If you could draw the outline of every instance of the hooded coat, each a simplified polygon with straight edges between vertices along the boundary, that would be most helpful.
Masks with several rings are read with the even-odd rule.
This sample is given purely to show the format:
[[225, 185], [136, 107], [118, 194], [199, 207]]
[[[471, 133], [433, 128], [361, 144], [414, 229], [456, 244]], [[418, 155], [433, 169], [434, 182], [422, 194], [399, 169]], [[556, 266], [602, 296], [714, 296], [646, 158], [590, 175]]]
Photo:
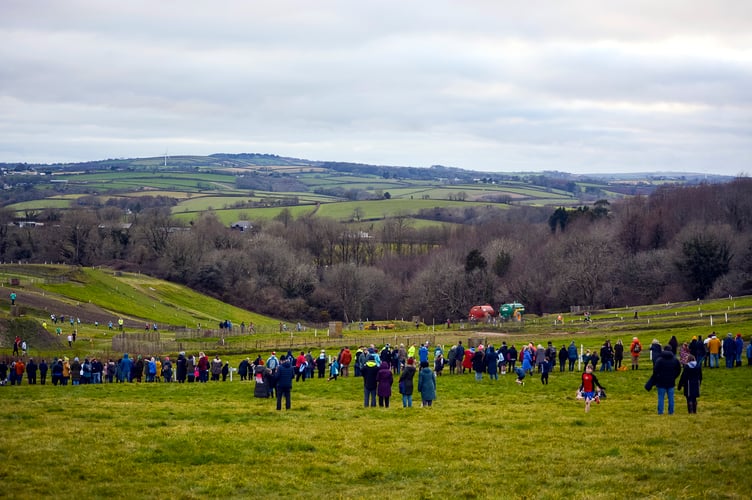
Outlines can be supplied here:
[[700, 387], [702, 379], [702, 373], [701, 366], [695, 361], [691, 361], [684, 366], [678, 386], [679, 391], [683, 389], [685, 397], [690, 398], [696, 398], [700, 396]]
[[389, 364], [383, 360], [377, 373], [377, 381], [378, 385], [377, 392], [377, 396], [387, 398], [391, 396], [393, 381], [393, 376]]
[[430, 368], [426, 367], [420, 370], [418, 380], [418, 390], [421, 394], [421, 399], [424, 401], [432, 401], [436, 399], [436, 378], [434, 373]]

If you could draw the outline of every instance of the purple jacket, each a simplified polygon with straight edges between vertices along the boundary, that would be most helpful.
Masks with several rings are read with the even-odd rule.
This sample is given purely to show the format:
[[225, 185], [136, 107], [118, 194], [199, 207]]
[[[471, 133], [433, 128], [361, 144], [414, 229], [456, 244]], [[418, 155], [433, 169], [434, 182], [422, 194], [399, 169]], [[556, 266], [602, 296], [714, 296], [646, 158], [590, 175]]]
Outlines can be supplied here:
[[377, 383], [378, 381], [377, 395], [380, 397], [391, 397], [391, 390], [393, 382], [393, 376], [389, 366], [385, 361], [382, 361], [380, 368], [377, 374]]

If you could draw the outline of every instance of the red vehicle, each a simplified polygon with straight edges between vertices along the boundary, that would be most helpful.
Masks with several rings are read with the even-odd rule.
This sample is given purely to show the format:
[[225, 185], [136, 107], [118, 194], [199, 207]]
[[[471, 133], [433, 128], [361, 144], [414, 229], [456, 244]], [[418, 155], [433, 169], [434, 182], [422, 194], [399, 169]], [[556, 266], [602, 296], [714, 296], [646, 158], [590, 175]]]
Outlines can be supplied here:
[[470, 321], [484, 321], [490, 317], [495, 316], [495, 311], [491, 305], [487, 304], [485, 305], [479, 305], [473, 306], [470, 310], [468, 317]]

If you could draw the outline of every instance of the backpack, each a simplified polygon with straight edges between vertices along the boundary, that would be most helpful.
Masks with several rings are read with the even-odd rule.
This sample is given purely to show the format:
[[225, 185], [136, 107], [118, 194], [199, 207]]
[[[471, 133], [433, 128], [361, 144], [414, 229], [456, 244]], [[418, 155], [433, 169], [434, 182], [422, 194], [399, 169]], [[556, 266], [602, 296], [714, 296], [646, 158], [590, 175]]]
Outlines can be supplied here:
[[641, 345], [638, 343], [634, 345], [633, 350], [634, 353], [640, 353], [641, 351]]

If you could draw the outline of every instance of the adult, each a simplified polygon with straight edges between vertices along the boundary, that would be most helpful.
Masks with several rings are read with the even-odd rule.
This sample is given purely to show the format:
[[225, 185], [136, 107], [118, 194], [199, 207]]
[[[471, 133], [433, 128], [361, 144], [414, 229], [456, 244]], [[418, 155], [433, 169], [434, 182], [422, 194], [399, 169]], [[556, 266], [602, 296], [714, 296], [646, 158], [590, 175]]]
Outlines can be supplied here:
[[601, 367], [600, 371], [612, 371], [613, 363], [613, 358], [614, 354], [613, 349], [611, 345], [610, 340], [606, 340], [600, 349]]
[[744, 349], [744, 342], [741, 334], [737, 332], [735, 339], [735, 344], [736, 366], [738, 367], [742, 366], [742, 356]]
[[423, 344], [422, 344], [420, 348], [418, 353], [420, 362], [428, 362], [428, 358], [429, 352], [428, 347], [428, 343], [427, 341]]
[[640, 354], [642, 350], [642, 346], [638, 338], [639, 337], [633, 337], [631, 344], [629, 349], [632, 363], [630, 368], [633, 370], [639, 370], [639, 362]]
[[666, 345], [654, 365], [652, 377], [652, 384], [657, 388], [658, 396], [658, 400], [657, 411], [660, 416], [664, 413], [664, 400], [668, 398], [668, 415], [674, 414], [674, 390], [676, 378], [681, 374], [681, 365], [674, 355], [670, 345]]
[[405, 369], [401, 372], [399, 380], [399, 390], [402, 396], [403, 407], [412, 407], [412, 396], [414, 389], [414, 383], [413, 381], [416, 370], [413, 358], [408, 358], [406, 364]]
[[565, 345], [562, 344], [562, 345], [558, 353], [558, 358], [559, 362], [560, 372], [564, 372], [565, 371], [565, 367], [567, 363], [568, 357], [568, 351]]
[[221, 359], [219, 355], [217, 354], [214, 359], [211, 363], [211, 381], [219, 381], [220, 376], [222, 371], [223, 364]]
[[352, 362], [352, 353], [349, 348], [350, 347], [345, 346], [340, 357], [339, 361], [341, 376], [344, 377], [349, 377], [349, 367]]
[[468, 349], [464, 351], [464, 358], [462, 362], [462, 373], [464, 374], [466, 370], [470, 372], [472, 368], [472, 362], [474, 355], [474, 349]]
[[476, 349], [473, 355], [472, 360], [472, 367], [475, 374], [475, 378], [478, 382], [482, 380], [483, 373], [486, 367], [485, 362], [485, 354], [484, 349], [481, 343]]
[[513, 343], [507, 350], [507, 364], [508, 366], [507, 371], [514, 371], [517, 358], [517, 352], [516, 348]]
[[143, 377], [144, 369], [144, 362], [142, 357], [139, 353], [135, 362], [132, 367], [131, 372], [131, 381], [135, 379], [137, 383], [141, 383]]
[[199, 382], [204, 383], [208, 382], [209, 365], [210, 365], [208, 357], [204, 352], [199, 352], [199, 358], [197, 366], [199, 375]]
[[[660, 357], [663, 350], [660, 343], [657, 339], [653, 339], [649, 348], [651, 360], [654, 366]], [[669, 350], [671, 350], [670, 347], [669, 345]]]
[[536, 369], [539, 374], [542, 370], [542, 365], [545, 360], [546, 352], [542, 345], [538, 344], [534, 352], [534, 360]]
[[279, 360], [276, 356], [276, 352], [274, 350], [270, 355], [266, 362], [266, 367], [273, 373], [276, 371], [279, 365]]
[[485, 360], [486, 370], [489, 375], [489, 380], [498, 380], [498, 355], [493, 346], [489, 346], [486, 351]]
[[393, 376], [389, 364], [383, 360], [377, 373], [377, 393], [380, 407], [389, 407], [392, 387], [393, 383]]
[[449, 350], [447, 357], [447, 362], [449, 366], [449, 371], [451, 375], [455, 373], [456, 362], [457, 346], [453, 345]]
[[54, 359], [51, 369], [52, 372], [51, 379], [53, 386], [57, 386], [59, 382], [62, 386], [62, 379], [63, 367], [62, 360]]
[[707, 349], [709, 356], [709, 368], [719, 368], [719, 358], [721, 347], [721, 343], [714, 331], [707, 340]]
[[41, 385], [45, 385], [46, 384], [47, 374], [49, 369], [48, 365], [44, 359], [42, 359], [39, 364], [40, 383]]
[[36, 385], [38, 366], [31, 357], [26, 365], [26, 369], [27, 379], [29, 385]]
[[131, 374], [133, 363], [129, 357], [129, 353], [124, 353], [123, 357], [119, 364], [119, 373], [118, 378], [119, 382], [131, 382]]
[[429, 367], [427, 362], [420, 364], [420, 370], [418, 378], [418, 390], [421, 394], [422, 403], [422, 407], [431, 407], [433, 402], [436, 398], [436, 377], [433, 371]]
[[250, 364], [249, 358], [245, 358], [239, 363], [238, 368], [238, 375], [240, 376], [240, 380], [243, 381], [247, 380]]
[[378, 380], [377, 378], [380, 367], [375, 358], [375, 354], [369, 353], [365, 363], [361, 369], [361, 374], [363, 378], [364, 390], [364, 407], [369, 407], [369, 402], [371, 407], [376, 407], [376, 393], [378, 384]]
[[736, 343], [733, 337], [733, 333], [728, 333], [726, 337], [723, 342], [723, 354], [725, 361], [726, 368], [733, 368], [735, 363], [736, 355]]
[[302, 378], [303, 381], [305, 381], [306, 375], [307, 362], [305, 352], [302, 350], [295, 360], [295, 381], [298, 382]]
[[464, 360], [465, 354], [465, 349], [463, 345], [461, 340], [459, 340], [456, 349], [456, 355], [455, 360], [456, 358], [457, 369], [455, 373], [464, 373], [464, 369], [462, 364]]
[[281, 412], [281, 406], [282, 398], [285, 397], [285, 407], [288, 411], [291, 407], [291, 396], [292, 382], [295, 370], [294, 369], [289, 358], [285, 357], [276, 371], [275, 376], [277, 396], [277, 404], [276, 409]]
[[677, 339], [675, 335], [672, 335], [671, 339], [669, 340], [668, 344], [671, 348], [672, 352], [676, 355], [678, 354], [678, 350], [679, 344]]
[[687, 402], [688, 414], [697, 414], [697, 399], [700, 395], [700, 387], [702, 379], [702, 373], [701, 366], [696, 360], [694, 356], [690, 354], [688, 362], [684, 365], [678, 387], [679, 390], [683, 390]]
[[319, 354], [315, 362], [319, 379], [325, 378], [325, 374], [327, 362], [327, 355], [325, 350], [321, 349]]
[[75, 386], [80, 385], [82, 367], [78, 357], [74, 357], [74, 359], [70, 366], [70, 373], [72, 384]]
[[532, 363], [533, 355], [530, 347], [526, 345], [523, 349], [522, 358], [522, 370], [531, 375], [532, 375], [533, 369]]
[[574, 339], [568, 347], [567, 351], [568, 357], [568, 367], [570, 372], [574, 372], [574, 365], [578, 358], [578, 352]]
[[624, 355], [624, 346], [622, 340], [618, 339], [616, 344], [614, 346], [614, 368], [617, 370], [621, 369], [623, 359]]
[[702, 336], [698, 336], [695, 348], [694, 356], [696, 357], [697, 363], [701, 366], [707, 367], [707, 347], [702, 338]]
[[179, 383], [184, 383], [186, 379], [187, 373], [187, 360], [184, 352], [180, 352], [177, 359], [176, 364], [176, 381]]

